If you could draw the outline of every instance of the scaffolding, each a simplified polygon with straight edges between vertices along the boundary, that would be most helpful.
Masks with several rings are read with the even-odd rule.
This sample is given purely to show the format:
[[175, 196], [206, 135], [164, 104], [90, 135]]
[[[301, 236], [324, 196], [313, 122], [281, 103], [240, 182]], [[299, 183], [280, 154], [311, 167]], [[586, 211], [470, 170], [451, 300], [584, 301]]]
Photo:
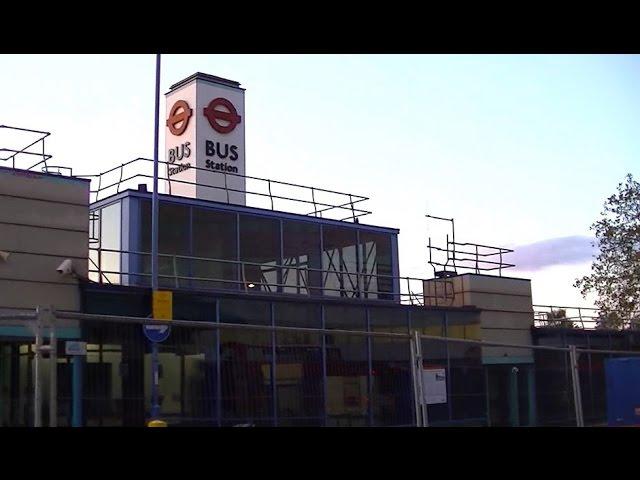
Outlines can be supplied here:
[[[490, 274], [497, 272], [498, 276], [502, 276], [502, 270], [514, 267], [516, 265], [505, 262], [503, 256], [514, 251], [510, 249], [468, 242], [457, 242], [455, 235], [455, 223], [453, 218], [438, 217], [428, 214], [424, 216], [428, 219], [450, 223], [451, 231], [447, 233], [445, 246], [437, 246], [433, 244], [431, 236], [429, 236], [427, 245], [429, 257], [428, 262], [433, 269], [434, 278], [445, 278], [463, 273]], [[442, 254], [436, 259], [437, 254]]]

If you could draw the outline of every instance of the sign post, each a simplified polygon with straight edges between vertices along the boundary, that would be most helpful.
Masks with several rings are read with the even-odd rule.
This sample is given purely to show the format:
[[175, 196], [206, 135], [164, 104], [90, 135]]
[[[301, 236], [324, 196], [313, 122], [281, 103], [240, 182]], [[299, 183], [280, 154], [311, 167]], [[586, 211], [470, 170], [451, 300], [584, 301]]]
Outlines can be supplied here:
[[[152, 377], [151, 394], [152, 398], [151, 415], [152, 419], [157, 419], [160, 413], [159, 394], [159, 372], [158, 343], [165, 341], [169, 337], [170, 331], [170, 325], [143, 325], [143, 330], [144, 334], [151, 344], [152, 354], [151, 352]], [[172, 291], [152, 291], [152, 306], [153, 318], [156, 320], [171, 320], [173, 316]]]

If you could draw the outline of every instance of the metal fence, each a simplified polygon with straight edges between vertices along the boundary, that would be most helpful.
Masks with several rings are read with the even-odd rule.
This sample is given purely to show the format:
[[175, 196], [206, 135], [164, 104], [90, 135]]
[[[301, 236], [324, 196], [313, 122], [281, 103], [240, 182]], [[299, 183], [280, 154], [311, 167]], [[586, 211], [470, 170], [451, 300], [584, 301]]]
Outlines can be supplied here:
[[[225, 203], [245, 205], [244, 197], [248, 200], [247, 204], [254, 207], [283, 211], [322, 218], [328, 218], [343, 221], [359, 222], [359, 218], [372, 213], [361, 206], [370, 198], [352, 193], [339, 192], [328, 189], [257, 177], [228, 172], [217, 171], [191, 165], [190, 169], [210, 175], [212, 184], [172, 178], [167, 171], [176, 165], [169, 162], [160, 160], [160, 182], [165, 188], [165, 194], [177, 196], [188, 196], [180, 189], [195, 188], [204, 189], [207, 195], [218, 195]], [[141, 184], [145, 186], [146, 191], [152, 192], [153, 168], [153, 160], [141, 157], [129, 161], [98, 174], [80, 175], [75, 176], [91, 180], [90, 201], [95, 202], [128, 189], [138, 189]], [[243, 185], [234, 185], [240, 181]]]
[[[594, 426], [607, 424], [604, 364], [606, 358], [639, 355], [639, 351], [609, 350], [571, 346], [535, 346], [446, 337], [382, 325], [363, 330], [340, 324], [325, 325], [321, 328], [264, 324], [244, 318], [245, 323], [182, 320], [160, 321], [147, 318], [84, 314], [39, 308], [35, 312], [0, 314], [0, 421], [3, 426], [144, 426], [153, 415], [154, 398], [158, 398], [159, 416], [171, 426], [417, 426]], [[506, 348], [520, 358], [529, 355], [532, 362], [488, 365], [482, 362], [484, 349]], [[171, 332], [166, 341], [153, 345], [143, 335], [143, 325], [170, 326]], [[77, 356], [69, 349], [78, 341], [86, 343], [86, 354]]]
[[640, 311], [637, 310], [632, 313], [614, 310], [606, 311], [593, 307], [581, 307], [546, 305], [533, 305], [534, 313], [534, 324], [539, 327], [549, 327], [579, 329], [613, 329], [620, 330], [637, 329], [640, 324]]

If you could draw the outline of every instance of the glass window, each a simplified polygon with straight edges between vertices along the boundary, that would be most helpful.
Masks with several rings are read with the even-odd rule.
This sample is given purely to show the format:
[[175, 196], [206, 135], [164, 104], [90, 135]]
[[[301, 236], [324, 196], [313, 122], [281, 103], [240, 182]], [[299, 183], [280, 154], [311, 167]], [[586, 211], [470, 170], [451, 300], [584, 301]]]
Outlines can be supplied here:
[[365, 298], [373, 298], [390, 299], [394, 298], [388, 294], [393, 292], [394, 281], [391, 277], [393, 274], [393, 261], [391, 251], [391, 238], [389, 235], [361, 230], [359, 236], [360, 240], [359, 251], [362, 290]]
[[249, 291], [262, 291], [273, 292], [278, 291], [278, 286], [281, 275], [277, 266], [281, 263], [280, 228], [279, 220], [263, 217], [247, 215], [240, 215], [240, 259], [243, 263], [241, 270], [241, 278], [245, 284], [245, 288]]
[[[372, 353], [372, 385], [371, 406], [374, 425], [404, 425], [409, 426], [414, 425], [411, 369], [409, 340], [386, 337], [371, 337]], [[406, 310], [402, 309], [382, 308], [369, 308], [371, 331], [377, 332], [400, 333], [409, 333]]]
[[[323, 419], [324, 405], [323, 382], [322, 337], [320, 333], [311, 333], [296, 331], [277, 331], [276, 336], [276, 361], [275, 378], [277, 393], [278, 424], [292, 424], [296, 421], [305, 420], [305, 425], [314, 424]], [[275, 303], [275, 325], [310, 328], [319, 328], [321, 324], [320, 305], [293, 303], [279, 303]]]
[[[120, 284], [121, 280], [120, 274], [121, 270], [121, 255], [119, 252], [121, 249], [121, 201], [100, 209], [101, 223], [101, 247], [100, 270], [103, 272], [113, 272], [103, 274], [103, 281], [111, 283]], [[116, 250], [114, 251], [104, 251], [106, 250]]]
[[[446, 327], [447, 337], [474, 340], [481, 340], [480, 322], [477, 313], [446, 312]], [[482, 353], [480, 344], [466, 343], [450, 342], [448, 346], [448, 352], [450, 359], [451, 365], [456, 367], [465, 366], [478, 367], [482, 365]], [[522, 355], [528, 355], [532, 350], [523, 350]]]
[[574, 419], [573, 406], [573, 393], [568, 353], [562, 351], [534, 350], [535, 367], [536, 403], [539, 425], [567, 425], [572, 423]]
[[[452, 415], [454, 420], [474, 420], [486, 417], [486, 386], [484, 368], [482, 362], [482, 350], [479, 344], [451, 342], [448, 345], [448, 354], [450, 367], [448, 373], [450, 400], [452, 407]], [[451, 312], [446, 312], [446, 327], [447, 337], [475, 340], [480, 340], [481, 334], [478, 314], [471, 312]]]
[[[328, 334], [326, 339], [327, 401], [327, 421], [329, 426], [351, 426], [368, 425], [369, 395], [368, 341], [366, 336], [360, 336], [345, 334]], [[325, 328], [356, 330], [366, 330], [366, 322], [365, 311], [363, 307], [325, 306]]]
[[323, 243], [322, 262], [324, 294], [332, 296], [351, 297], [357, 296], [358, 289], [357, 260], [357, 238], [355, 229], [329, 226], [323, 226]]
[[[193, 207], [193, 256], [211, 259], [237, 261], [236, 221], [237, 215], [230, 213], [198, 208]], [[197, 288], [215, 288], [238, 289], [238, 283], [220, 281], [216, 280], [237, 280], [238, 263], [206, 260], [192, 260], [192, 273], [194, 277], [213, 280], [195, 280], [191, 283]]]
[[[158, 273], [159, 277], [158, 282], [160, 287], [178, 287], [188, 285], [188, 280], [184, 278], [180, 279], [175, 277], [191, 277], [191, 266], [189, 260], [178, 256], [189, 256], [191, 251], [190, 238], [190, 207], [161, 201], [159, 206], [158, 245]], [[145, 199], [141, 204], [141, 251], [149, 253], [140, 260], [142, 273], [151, 274], [151, 202]], [[146, 275], [138, 281], [146, 285], [150, 285], [150, 277]]]
[[[220, 335], [221, 382], [222, 392], [221, 404], [224, 425], [249, 424], [259, 425], [270, 424], [273, 420], [273, 380], [272, 363], [273, 353], [272, 332], [267, 330], [235, 329], [221, 329]], [[259, 324], [271, 325], [270, 306], [267, 302], [247, 301], [223, 298], [220, 302], [220, 320], [224, 323]]]
[[[158, 345], [160, 373], [159, 384], [159, 396], [162, 416], [171, 426], [217, 426], [216, 395], [216, 347], [214, 331], [173, 326], [168, 340]], [[151, 356], [148, 352], [145, 356], [145, 378], [150, 380], [145, 381], [145, 405], [151, 405], [150, 381], [151, 377]]]
[[191, 277], [189, 260], [178, 256], [190, 256], [190, 208], [186, 206], [161, 202], [159, 209], [159, 223], [158, 250], [160, 255], [158, 259], [159, 285], [166, 287], [179, 287], [188, 284], [188, 280], [175, 277]]
[[319, 294], [322, 275], [320, 271], [322, 267], [320, 253], [320, 226], [309, 222], [303, 222], [284, 220], [283, 225], [283, 269], [282, 277], [283, 289], [284, 293], [309, 294]]

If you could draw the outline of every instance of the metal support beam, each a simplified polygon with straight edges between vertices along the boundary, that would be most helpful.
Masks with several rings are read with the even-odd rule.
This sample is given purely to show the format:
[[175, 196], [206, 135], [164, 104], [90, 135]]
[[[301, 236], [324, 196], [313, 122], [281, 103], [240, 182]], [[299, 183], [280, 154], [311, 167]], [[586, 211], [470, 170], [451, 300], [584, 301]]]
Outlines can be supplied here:
[[158, 166], [159, 134], [159, 113], [160, 91], [160, 73], [161, 63], [160, 54], [156, 54], [156, 73], [155, 96], [155, 109], [154, 132], [153, 186], [152, 199], [152, 236], [152, 263], [151, 267], [152, 273], [152, 289], [157, 291], [158, 287], [158, 219], [159, 206], [158, 191]]
[[58, 415], [57, 402], [57, 341], [55, 319], [52, 314], [49, 316], [50, 324], [50, 343], [49, 348], [50, 384], [49, 427], [57, 427], [57, 419]]
[[414, 331], [411, 340], [412, 370], [414, 381], [414, 401], [416, 409], [416, 427], [429, 427], [427, 405], [424, 399], [424, 389], [422, 371], [423, 373], [423, 361], [420, 335], [418, 331]]
[[578, 355], [575, 345], [569, 345], [569, 352], [572, 381], [574, 400], [574, 405], [576, 420], [576, 427], [584, 427], [584, 420], [583, 415], [580, 382], [578, 367]]
[[34, 427], [42, 427], [42, 382], [41, 378], [42, 372], [41, 373], [42, 365], [42, 354], [41, 350], [42, 344], [42, 320], [40, 315], [40, 311], [38, 308], [38, 316], [35, 327], [35, 341], [34, 364]]
[[158, 343], [154, 342], [151, 342], [152, 353], [151, 362], [152, 366], [151, 403], [151, 419], [158, 419], [160, 414], [159, 393], [159, 360]]
[[82, 382], [84, 362], [85, 360], [83, 355], [75, 355], [72, 359], [72, 427], [82, 427], [83, 423], [83, 382]]
[[518, 379], [519, 369], [517, 366], [513, 366], [510, 370], [509, 375], [509, 410], [510, 426], [515, 427], [520, 426], [519, 398]]

